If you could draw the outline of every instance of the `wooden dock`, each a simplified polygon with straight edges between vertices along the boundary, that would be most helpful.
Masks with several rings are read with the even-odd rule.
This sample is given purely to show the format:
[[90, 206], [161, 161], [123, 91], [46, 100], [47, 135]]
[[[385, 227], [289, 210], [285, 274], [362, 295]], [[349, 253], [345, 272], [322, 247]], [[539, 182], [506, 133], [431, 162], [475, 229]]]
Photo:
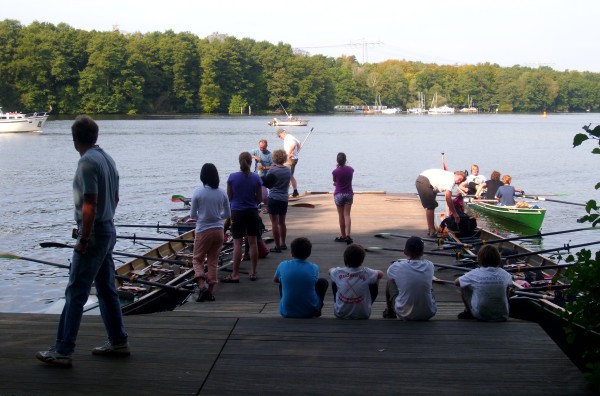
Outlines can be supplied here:
[[[282, 319], [278, 313], [278, 291], [273, 276], [277, 263], [289, 256], [289, 250], [280, 254], [273, 253], [259, 261], [258, 280], [253, 282], [243, 275], [239, 284], [218, 284], [215, 302], [188, 302], [173, 312], [125, 317], [132, 350], [132, 357], [121, 359], [92, 356], [89, 350], [105, 341], [105, 333], [99, 316], [86, 315], [83, 320], [72, 369], [61, 369], [45, 365], [34, 358], [35, 352], [54, 343], [58, 315], [0, 314], [0, 395], [150, 395], [317, 394], [433, 394], [456, 395], [478, 394], [503, 395], [591, 395], [579, 371], [537, 324], [512, 319], [505, 323], [484, 323], [458, 320], [456, 316], [462, 309], [459, 291], [451, 285], [434, 285], [439, 313], [429, 322], [407, 322], [383, 319], [384, 282], [380, 286], [380, 295], [374, 304], [372, 318], [364, 321], [345, 321], [334, 318], [332, 311], [333, 298], [329, 290], [321, 319]], [[416, 195], [356, 194], [352, 215], [354, 241], [364, 246], [403, 247], [404, 239], [375, 239], [374, 234], [384, 232], [425, 236], [424, 214]], [[318, 264], [324, 277], [330, 267], [343, 265], [342, 254], [347, 245], [332, 241], [339, 233], [332, 195], [305, 195], [300, 201], [314, 204], [315, 208], [291, 207], [288, 216], [288, 245], [294, 237], [307, 236], [313, 243], [312, 261]], [[399, 252], [384, 251], [367, 254], [365, 265], [385, 272], [391, 261], [401, 256]], [[443, 269], [435, 275], [448, 280], [459, 274]], [[428, 256], [433, 262], [454, 263], [450, 257]], [[249, 265], [245, 261], [241, 268], [247, 271]], [[265, 215], [265, 225], [270, 229], [270, 223]], [[435, 245], [427, 243], [426, 251]]]

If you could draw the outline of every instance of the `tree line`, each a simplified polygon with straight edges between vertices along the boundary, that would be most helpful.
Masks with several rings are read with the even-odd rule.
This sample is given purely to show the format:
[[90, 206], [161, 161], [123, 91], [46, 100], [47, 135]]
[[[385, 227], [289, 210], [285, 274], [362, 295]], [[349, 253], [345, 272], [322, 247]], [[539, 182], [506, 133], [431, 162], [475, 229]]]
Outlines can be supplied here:
[[45, 110], [51, 105], [55, 114], [239, 113], [251, 107], [253, 112], [277, 111], [282, 103], [289, 113], [319, 113], [332, 111], [335, 105], [382, 105], [406, 109], [417, 105], [421, 94], [430, 100], [437, 94], [437, 105], [468, 107], [468, 98], [473, 98], [473, 105], [483, 111], [522, 112], [567, 112], [600, 111], [600, 73], [573, 71], [558, 72], [548, 67], [533, 68], [516, 65], [508, 68], [488, 63], [473, 65], [448, 66], [401, 60], [390, 60], [379, 63], [359, 63], [354, 56], [328, 57], [294, 50], [290, 45], [217, 34], [202, 39], [188, 32], [176, 33], [172, 31], [143, 33], [100, 32], [76, 29], [64, 23], [55, 25], [38, 21], [24, 27], [19, 21], [6, 19], [0, 23], [0, 105], [7, 111], [24, 111]]

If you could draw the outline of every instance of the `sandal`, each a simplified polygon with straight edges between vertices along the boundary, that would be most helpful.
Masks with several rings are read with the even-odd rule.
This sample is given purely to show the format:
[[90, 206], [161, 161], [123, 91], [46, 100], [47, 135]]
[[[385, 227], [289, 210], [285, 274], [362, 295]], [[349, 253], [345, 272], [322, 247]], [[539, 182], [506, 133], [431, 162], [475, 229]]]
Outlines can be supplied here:
[[353, 243], [353, 239], [349, 236], [347, 236], [344, 241], [349, 245]]
[[239, 279], [235, 279], [230, 276], [232, 275], [229, 275], [221, 279], [221, 282], [226, 283], [239, 283], [240, 281]]
[[273, 248], [272, 248], [268, 251], [275, 253], [281, 253], [281, 248], [279, 247], [275, 247]]
[[250, 282], [251, 281], [255, 281], [257, 280], [257, 276], [256, 274], [253, 274], [249, 275]]
[[287, 250], [287, 245], [283, 245], [279, 248], [282, 250]]
[[346, 242], [346, 238], [348, 237], [338, 236], [340, 237], [337, 237], [333, 240], [336, 242]]

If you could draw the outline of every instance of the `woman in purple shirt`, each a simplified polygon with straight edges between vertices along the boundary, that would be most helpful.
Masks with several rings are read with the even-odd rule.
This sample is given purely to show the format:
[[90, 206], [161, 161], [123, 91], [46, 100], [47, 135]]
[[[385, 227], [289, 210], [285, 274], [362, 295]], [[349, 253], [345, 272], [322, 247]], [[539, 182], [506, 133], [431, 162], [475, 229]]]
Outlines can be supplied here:
[[337, 154], [337, 166], [332, 172], [335, 189], [334, 192], [334, 200], [338, 213], [341, 236], [335, 238], [335, 242], [345, 242], [348, 244], [354, 243], [351, 237], [351, 221], [350, 214], [353, 201], [353, 195], [352, 182], [354, 169], [346, 164], [346, 154], [341, 152]]
[[260, 218], [258, 212], [258, 205], [262, 200], [262, 182], [259, 176], [251, 171], [252, 158], [250, 153], [246, 152], [242, 152], [239, 156], [240, 171], [232, 173], [227, 180], [227, 194], [231, 204], [231, 230], [234, 241], [233, 266], [231, 275], [220, 280], [225, 283], [239, 283], [239, 269], [242, 258], [242, 240], [246, 235], [248, 241], [251, 264], [250, 280], [254, 281], [258, 278], [256, 273], [258, 254], [257, 241], [260, 231]]

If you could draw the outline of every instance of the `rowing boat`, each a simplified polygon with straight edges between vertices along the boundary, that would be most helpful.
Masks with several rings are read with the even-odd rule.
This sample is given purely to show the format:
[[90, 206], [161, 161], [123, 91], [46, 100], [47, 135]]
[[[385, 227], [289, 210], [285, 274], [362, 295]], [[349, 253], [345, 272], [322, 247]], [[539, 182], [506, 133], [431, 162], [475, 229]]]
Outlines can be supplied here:
[[[169, 311], [184, 303], [193, 291], [193, 281], [194, 273], [192, 260], [193, 256], [193, 243], [186, 242], [194, 239], [194, 230], [190, 230], [136, 258], [122, 265], [116, 269], [116, 274], [124, 276], [131, 279], [131, 281], [120, 279], [115, 280], [122, 304], [122, 311], [124, 315], [146, 314], [163, 311]], [[221, 252], [219, 267], [222, 268], [225, 256], [231, 252], [231, 247]], [[165, 285], [162, 287], [135, 281], [140, 280]]]
[[523, 225], [536, 231], [540, 230], [542, 224], [545, 216], [546, 209], [535, 207], [502, 206], [474, 200], [469, 201], [471, 202], [467, 202], [467, 207], [493, 218], [498, 218], [522, 225]]
[[[187, 289], [181, 288], [193, 278], [194, 274], [191, 256], [193, 244], [177, 241], [181, 240], [193, 240], [195, 231], [191, 230], [145, 253], [142, 257], [136, 258], [122, 265], [116, 269], [116, 274], [132, 278], [131, 282], [120, 279], [115, 280], [122, 303], [122, 311], [124, 315], [143, 314], [171, 310], [184, 302], [192, 291], [191, 287]], [[182, 289], [179, 291], [136, 283], [133, 278], [146, 280]], [[173, 260], [173, 262], [158, 261], [163, 259]], [[176, 264], [174, 260], [180, 260], [182, 265]]]
[[[527, 289], [533, 287], [537, 288], [542, 287], [547, 287], [546, 291], [535, 290], [539, 292], [542, 302], [553, 309], [562, 309], [560, 305], [564, 304], [564, 299], [560, 291], [552, 290], [552, 285], [557, 285], [561, 286], [564, 284], [559, 280], [560, 276], [559, 272], [564, 268], [554, 259], [535, 252], [532, 250], [511, 240], [505, 240], [499, 235], [485, 229], [481, 229], [478, 236], [479, 240], [475, 242], [471, 239], [468, 241], [459, 238], [453, 231], [449, 230], [448, 235], [451, 240], [456, 243], [466, 243], [462, 248], [468, 256], [474, 257], [476, 254], [474, 247], [492, 243], [498, 248], [504, 258], [503, 263], [503, 268], [512, 273], [513, 279], [513, 283], [515, 290], [522, 292], [527, 292]], [[556, 269], [541, 270], [537, 270], [536, 267], [553, 267]]]

